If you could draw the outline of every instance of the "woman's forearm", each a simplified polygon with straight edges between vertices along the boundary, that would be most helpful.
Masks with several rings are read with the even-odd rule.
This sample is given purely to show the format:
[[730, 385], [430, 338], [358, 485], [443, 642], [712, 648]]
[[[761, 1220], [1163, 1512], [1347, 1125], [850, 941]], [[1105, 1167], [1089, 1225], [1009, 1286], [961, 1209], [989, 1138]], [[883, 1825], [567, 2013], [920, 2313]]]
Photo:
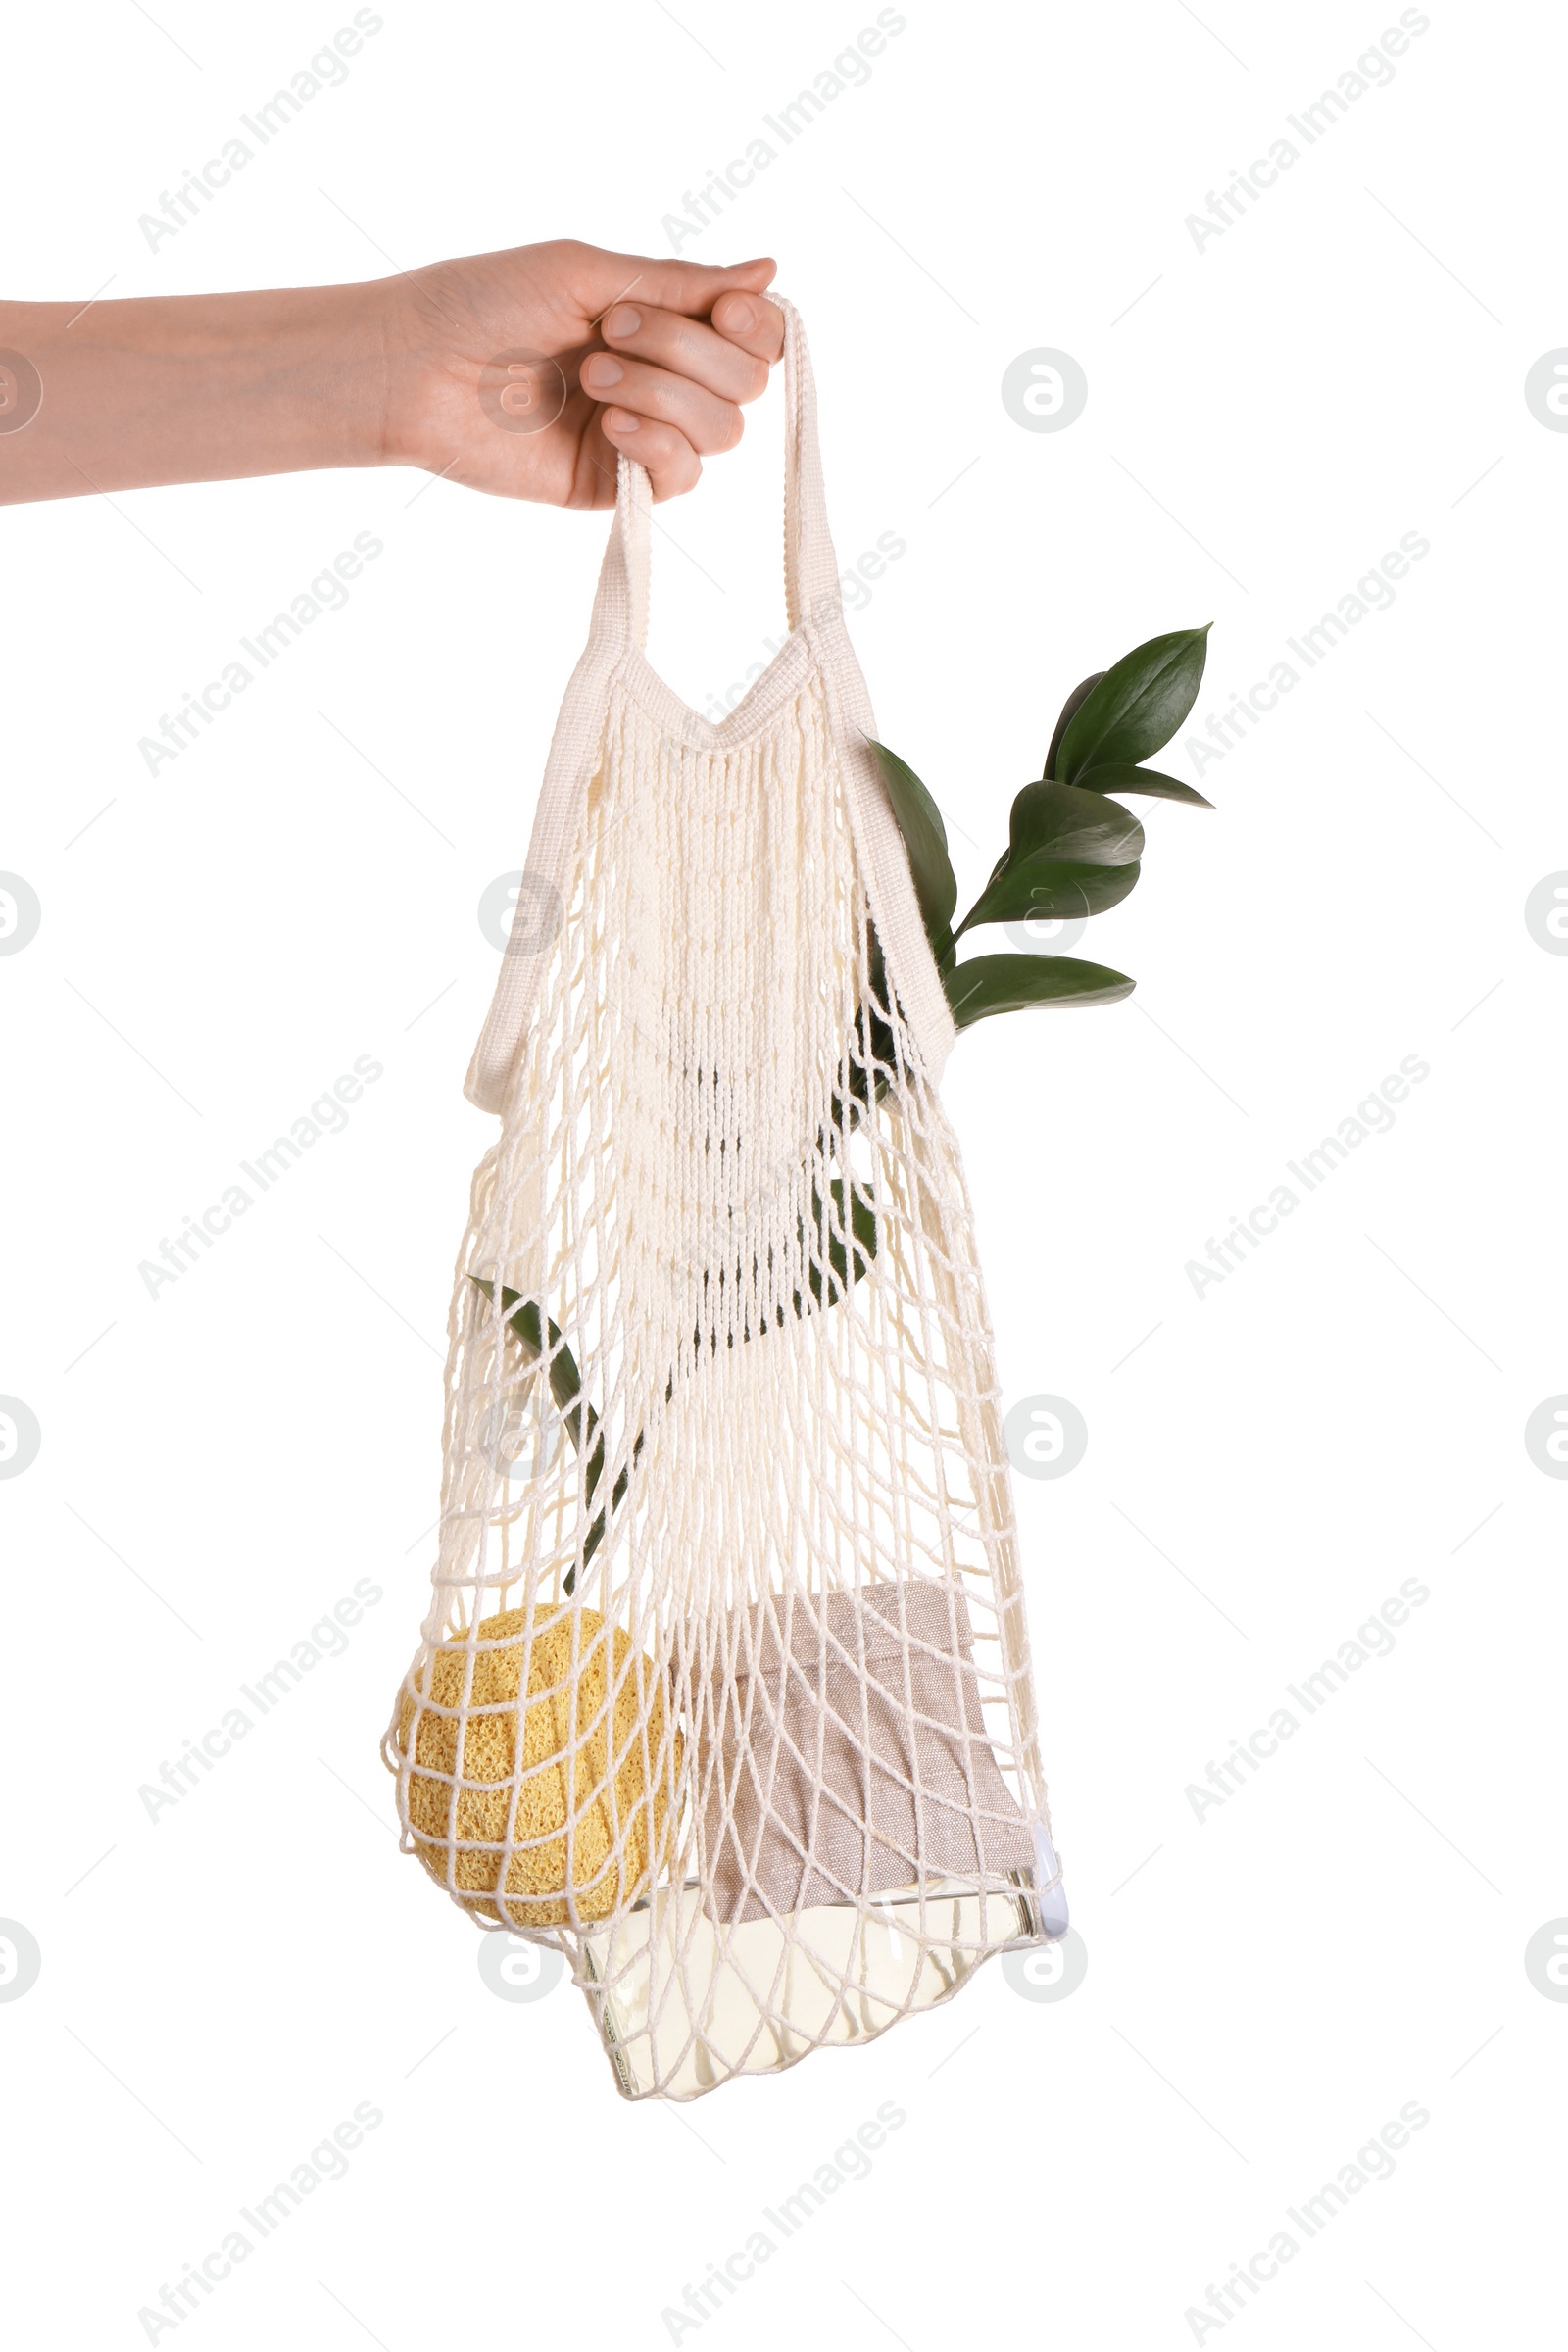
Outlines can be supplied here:
[[[0, 392], [9, 391], [14, 419], [35, 399], [35, 414], [8, 431], [0, 404], [0, 504], [174, 483], [382, 463], [386, 373], [385, 309], [381, 287], [371, 284], [94, 303], [0, 303]], [[8, 363], [6, 354], [21, 354], [37, 378]]]
[[0, 504], [333, 467], [411, 466], [491, 494], [592, 509], [614, 502], [619, 457], [633, 457], [648, 470], [656, 498], [679, 495], [699, 478], [703, 455], [731, 448], [783, 345], [782, 312], [760, 297], [774, 275], [770, 258], [721, 267], [606, 251], [572, 240], [556, 241], [440, 262], [360, 285], [66, 304], [0, 302]]

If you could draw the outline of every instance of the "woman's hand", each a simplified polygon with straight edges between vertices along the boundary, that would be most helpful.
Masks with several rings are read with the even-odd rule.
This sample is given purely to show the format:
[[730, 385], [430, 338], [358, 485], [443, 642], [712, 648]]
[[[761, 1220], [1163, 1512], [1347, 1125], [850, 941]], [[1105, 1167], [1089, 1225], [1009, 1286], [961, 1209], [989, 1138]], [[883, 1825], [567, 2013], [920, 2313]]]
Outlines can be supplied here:
[[0, 304], [0, 503], [318, 468], [407, 465], [496, 494], [586, 509], [613, 503], [617, 450], [645, 464], [661, 500], [693, 487], [704, 457], [732, 447], [741, 435], [741, 407], [760, 393], [784, 341], [781, 313], [760, 297], [775, 271], [766, 258], [726, 269], [603, 251], [571, 240], [442, 263], [372, 284], [109, 302]]
[[387, 462], [413, 464], [488, 492], [575, 508], [613, 504], [618, 450], [638, 459], [650, 471], [656, 500], [680, 495], [698, 480], [703, 457], [731, 449], [742, 435], [741, 406], [759, 397], [783, 347], [783, 315], [760, 296], [775, 272], [770, 259], [722, 268], [607, 252], [569, 240], [434, 265], [385, 286], [389, 299], [384, 452]]

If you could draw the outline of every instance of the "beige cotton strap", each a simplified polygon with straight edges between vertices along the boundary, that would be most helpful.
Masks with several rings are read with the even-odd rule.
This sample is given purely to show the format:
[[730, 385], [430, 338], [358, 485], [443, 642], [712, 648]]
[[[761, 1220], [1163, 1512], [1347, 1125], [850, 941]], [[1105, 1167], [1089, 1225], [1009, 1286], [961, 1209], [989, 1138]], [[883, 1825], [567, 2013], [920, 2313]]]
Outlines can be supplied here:
[[[838, 600], [837, 564], [828, 523], [817, 425], [817, 400], [810, 360], [799, 313], [784, 297], [768, 297], [784, 316], [785, 460], [784, 555], [786, 612], [790, 632]], [[614, 520], [603, 566], [593, 627], [617, 635], [621, 644], [642, 651], [647, 642], [652, 497], [647, 469], [623, 457], [619, 464]]]
[[785, 580], [787, 620], [792, 631], [838, 596], [837, 564], [826, 515], [825, 492], [817, 427], [817, 398], [809, 355], [799, 315], [792, 304], [780, 297], [773, 297], [786, 318], [784, 355], [786, 416], [785, 535]]

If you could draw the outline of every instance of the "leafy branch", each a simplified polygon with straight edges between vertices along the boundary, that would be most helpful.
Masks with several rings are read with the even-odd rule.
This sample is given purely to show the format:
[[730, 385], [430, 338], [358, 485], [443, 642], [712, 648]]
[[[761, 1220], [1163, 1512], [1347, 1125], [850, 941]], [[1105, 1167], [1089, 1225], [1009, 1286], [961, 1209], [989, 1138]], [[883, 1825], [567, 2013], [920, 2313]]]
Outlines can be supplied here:
[[957, 890], [940, 808], [922, 780], [897, 753], [873, 741], [893, 812], [906, 849], [916, 900], [956, 1024], [960, 1029], [988, 1015], [1038, 1004], [1090, 1004], [1113, 1002], [1132, 992], [1134, 980], [1105, 966], [1079, 959], [1027, 953], [986, 955], [959, 962], [956, 944], [967, 931], [987, 924], [1088, 917], [1116, 906], [1137, 886], [1145, 845], [1143, 825], [1111, 793], [1138, 794], [1210, 808], [1196, 789], [1142, 763], [1173, 737], [1193, 706], [1204, 668], [1207, 625], [1153, 638], [1077, 687], [1063, 706], [1039, 779], [1023, 787], [1012, 804], [1008, 843], [975, 904], [956, 924]]
[[[605, 1445], [598, 1414], [582, 1397], [582, 1384], [575, 1360], [556, 1322], [542, 1317], [538, 1304], [503, 1284], [500, 1294], [504, 1327], [514, 1335], [526, 1363], [546, 1363], [551, 1393], [575, 1450], [588, 1449], [584, 1478], [585, 1499], [591, 1509], [605, 1467]], [[604, 1539], [607, 1515], [603, 1506], [593, 1520], [582, 1549], [585, 1568]], [[612, 1488], [611, 1511], [620, 1504], [629, 1485], [629, 1465], [621, 1469]], [[479, 1276], [468, 1277], [494, 1305], [497, 1285]], [[564, 1589], [569, 1596], [575, 1588], [575, 1565], [565, 1576]], [[633, 1448], [633, 1462], [641, 1451], [644, 1441], [640, 1434]]]

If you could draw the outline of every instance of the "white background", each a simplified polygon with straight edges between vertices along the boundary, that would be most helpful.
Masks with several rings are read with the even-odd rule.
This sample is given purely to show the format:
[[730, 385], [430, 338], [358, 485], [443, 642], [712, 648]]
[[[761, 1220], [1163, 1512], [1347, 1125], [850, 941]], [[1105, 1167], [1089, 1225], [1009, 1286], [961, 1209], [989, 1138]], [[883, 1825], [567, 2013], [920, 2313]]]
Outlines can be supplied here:
[[[37, 939], [0, 964], [7, 1141], [0, 1386], [38, 1416], [39, 1457], [0, 1490], [6, 1634], [0, 1912], [38, 1939], [38, 1983], [0, 2010], [7, 2316], [17, 2343], [141, 2344], [139, 2314], [363, 2101], [384, 2116], [350, 2162], [161, 2341], [227, 2346], [671, 2341], [662, 2314], [888, 2099], [908, 2118], [857, 2180], [683, 2342], [1143, 2345], [1522, 2345], [1552, 2324], [1567, 2010], [1526, 1978], [1526, 1941], [1568, 1908], [1560, 1813], [1567, 1490], [1526, 1455], [1526, 1415], [1568, 1386], [1561, 1227], [1565, 959], [1530, 938], [1523, 902], [1568, 856], [1554, 715], [1567, 441], [1526, 409], [1526, 369], [1568, 339], [1559, 226], [1563, 27], [1544, 11], [1433, 5], [1428, 31], [1239, 221], [1199, 248], [1185, 222], [1398, 18], [1375, 5], [906, 6], [905, 30], [687, 253], [775, 256], [812, 334], [839, 557], [907, 543], [852, 622], [883, 732], [947, 809], [968, 903], [1070, 685], [1153, 632], [1213, 618], [1194, 735], [1410, 531], [1431, 553], [1203, 781], [1217, 814], [1151, 804], [1143, 886], [1084, 943], [1141, 984], [1117, 1008], [992, 1023], [959, 1041], [944, 1091], [967, 1152], [1007, 1399], [1062, 1394], [1088, 1418], [1088, 1456], [1060, 1483], [1018, 1481], [1047, 1772], [1088, 1978], [1065, 2001], [1024, 2001], [993, 1966], [949, 2008], [686, 2110], [622, 2104], [576, 1994], [508, 2004], [480, 1981], [475, 1932], [398, 1852], [377, 1740], [426, 1604], [446, 1301], [470, 1170], [493, 1132], [460, 1088], [497, 969], [475, 905], [522, 857], [550, 728], [585, 625], [607, 519], [494, 502], [411, 472], [348, 472], [75, 500], [7, 514], [7, 750], [0, 858], [42, 901]], [[8, 291], [68, 298], [337, 281], [555, 234], [663, 254], [662, 220], [875, 19], [872, 6], [387, 7], [363, 55], [193, 222], [150, 253], [136, 220], [349, 20], [325, 6], [104, 5], [10, 27]], [[700, 709], [780, 635], [778, 389], [692, 500], [660, 514], [653, 658]], [[385, 550], [331, 612], [175, 762], [149, 777], [136, 743], [364, 530]], [[136, 1269], [362, 1054], [384, 1065], [349, 1120], [156, 1300]], [[137, 1791], [364, 1577], [383, 1592], [349, 1640], [178, 1804], [150, 1821]], [[1199, 1298], [1186, 1269], [1408, 1054], [1431, 1076], [1245, 1264]], [[1270, 1761], [1200, 1819], [1187, 1792], [1410, 1577], [1429, 1598]], [[1069, 430], [1022, 431], [999, 395], [1007, 364], [1040, 346], [1072, 353], [1091, 390]], [[1431, 2119], [1314, 2238], [1286, 2220], [1410, 2101]], [[1284, 2227], [1300, 2251], [1211, 2333], [1184, 2315]]]

